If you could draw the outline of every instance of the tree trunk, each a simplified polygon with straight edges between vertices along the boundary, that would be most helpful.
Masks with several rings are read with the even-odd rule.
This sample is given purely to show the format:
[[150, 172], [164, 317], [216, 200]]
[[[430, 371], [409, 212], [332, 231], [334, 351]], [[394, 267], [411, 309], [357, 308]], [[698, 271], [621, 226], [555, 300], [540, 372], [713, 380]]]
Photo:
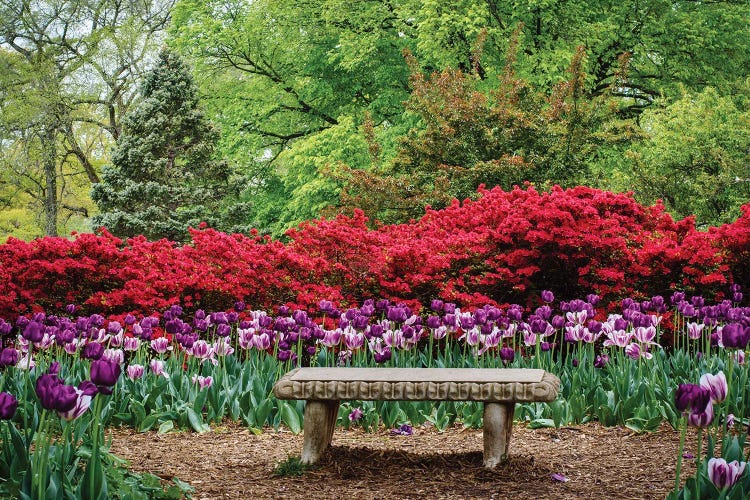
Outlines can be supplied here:
[[57, 160], [56, 136], [54, 127], [48, 127], [41, 138], [45, 184], [44, 212], [45, 220], [45, 234], [48, 236], [58, 236], [57, 225], [58, 211], [57, 188], [57, 179], [56, 158]]

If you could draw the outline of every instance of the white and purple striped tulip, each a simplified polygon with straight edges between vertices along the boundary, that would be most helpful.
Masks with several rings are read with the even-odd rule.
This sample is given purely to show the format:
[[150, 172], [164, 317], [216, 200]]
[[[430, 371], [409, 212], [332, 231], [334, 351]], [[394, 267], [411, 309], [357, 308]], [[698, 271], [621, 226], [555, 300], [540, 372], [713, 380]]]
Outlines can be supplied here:
[[126, 367], [126, 373], [127, 377], [133, 380], [139, 379], [143, 377], [145, 369], [143, 365], [137, 364], [131, 364]]
[[652, 344], [654, 339], [656, 335], [656, 328], [652, 326], [646, 327], [636, 327], [634, 330], [634, 336], [639, 343], [643, 344]]
[[57, 412], [59, 416], [67, 421], [73, 420], [79, 417], [89, 409], [93, 396], [85, 394], [80, 388], [74, 388], [77, 395], [75, 406], [66, 412]]
[[211, 387], [213, 383], [213, 378], [210, 376], [202, 376], [195, 374], [192, 378], [192, 382], [198, 384], [201, 390]]
[[734, 485], [743, 474], [746, 466], [746, 462], [738, 462], [737, 460], [727, 463], [724, 458], [709, 458], [707, 469], [709, 478], [714, 485], [720, 490], [727, 489]]
[[256, 330], [253, 328], [248, 328], [246, 329], [238, 329], [238, 341], [241, 348], [247, 350], [253, 346], [253, 339]]
[[186, 353], [187, 352], [202, 362], [212, 357], [214, 353], [212, 347], [204, 340], [200, 339], [200, 340], [195, 341], [193, 345], [190, 349], [186, 349]]
[[648, 350], [648, 345], [646, 344], [642, 346], [636, 343], [632, 343], [625, 347], [625, 351], [626, 355], [632, 359], [637, 360], [640, 358], [652, 359], [652, 354]]
[[172, 349], [169, 339], [165, 337], [160, 337], [150, 341], [150, 345], [153, 350], [158, 354], [163, 354]]
[[212, 346], [213, 351], [215, 355], [222, 356], [226, 356], [231, 355], [234, 351], [229, 338], [224, 337], [217, 340]]
[[123, 340], [123, 349], [126, 351], [136, 351], [140, 348], [141, 342], [140, 338], [132, 337], [125, 337]]
[[689, 322], [686, 324], [688, 337], [693, 340], [697, 340], [697, 339], [701, 338], [703, 330], [705, 326], [703, 323]]
[[708, 373], [703, 374], [700, 378], [699, 385], [710, 391], [711, 395], [711, 401], [714, 403], [722, 403], [726, 398], [728, 390], [728, 385], [726, 377], [722, 370], [715, 375]]
[[149, 364], [150, 369], [153, 374], [157, 376], [163, 376], [169, 379], [169, 374], [165, 371], [164, 366], [164, 361], [156, 359], [152, 359]]
[[103, 359], [115, 363], [120, 364], [124, 364], [124, 352], [120, 349], [116, 349], [108, 348], [103, 351], [101, 359]]
[[266, 333], [262, 333], [254, 336], [253, 341], [253, 346], [257, 349], [265, 351], [269, 349], [271, 345], [271, 340], [270, 336]]

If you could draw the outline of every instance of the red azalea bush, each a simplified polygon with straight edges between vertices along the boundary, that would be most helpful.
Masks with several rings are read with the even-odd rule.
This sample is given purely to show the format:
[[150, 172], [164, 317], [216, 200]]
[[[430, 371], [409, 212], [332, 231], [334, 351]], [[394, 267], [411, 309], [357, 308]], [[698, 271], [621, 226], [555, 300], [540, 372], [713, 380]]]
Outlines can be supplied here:
[[419, 304], [437, 297], [467, 306], [531, 302], [544, 289], [552, 290], [560, 300], [598, 292], [605, 301], [630, 296], [667, 295], [673, 288], [716, 297], [731, 283], [750, 284], [747, 262], [750, 257], [750, 204], [735, 223], [698, 233], [691, 218], [675, 222], [662, 206], [642, 207], [629, 196], [584, 187], [540, 193], [531, 187], [509, 191], [481, 189], [478, 201], [456, 202], [442, 210], [428, 209], [421, 219], [410, 223], [369, 228], [364, 213], [310, 221], [289, 232], [289, 244], [254, 235], [225, 234], [205, 227], [192, 231], [192, 243], [181, 246], [167, 240], [151, 241], [138, 237], [123, 241], [103, 231], [101, 235], [81, 234], [72, 239], [42, 238], [28, 242], [12, 239], [0, 247], [0, 317], [11, 317], [37, 307], [50, 311], [75, 303], [97, 312], [120, 314], [127, 312], [152, 313], [177, 302], [189, 309], [225, 309], [241, 298], [254, 307], [269, 309], [282, 302], [313, 308], [321, 299], [353, 303], [377, 296]]

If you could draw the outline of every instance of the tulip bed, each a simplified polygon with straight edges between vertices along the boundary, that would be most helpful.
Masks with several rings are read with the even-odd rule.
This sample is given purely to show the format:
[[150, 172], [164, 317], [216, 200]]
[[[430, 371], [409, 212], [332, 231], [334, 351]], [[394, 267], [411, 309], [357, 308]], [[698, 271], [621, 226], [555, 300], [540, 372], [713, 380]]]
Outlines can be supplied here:
[[[658, 295], [643, 301], [625, 299], [616, 306], [602, 304], [597, 295], [557, 303], [551, 291], [543, 291], [537, 308], [487, 306], [465, 310], [437, 299], [421, 310], [387, 300], [366, 300], [360, 307], [339, 308], [329, 301], [321, 301], [314, 312], [280, 305], [272, 312], [247, 309], [241, 301], [228, 311], [186, 313], [179, 305], [149, 316], [126, 315], [120, 320], [97, 315], [77, 315], [75, 305], [68, 305], [66, 314], [54, 315], [40, 312], [0, 323], [3, 340], [0, 409], [3, 448], [0, 457], [0, 495], [42, 498], [129, 496], [137, 498], [180, 496], [190, 489], [180, 481], [165, 489], [148, 477], [126, 474], [116, 458], [108, 453], [101, 428], [123, 424], [139, 430], [189, 428], [199, 432], [227, 418], [244, 423], [254, 432], [282, 425], [300, 433], [304, 403], [275, 400], [270, 392], [277, 377], [298, 364], [317, 366], [369, 366], [540, 367], [557, 374], [562, 382], [560, 399], [550, 404], [518, 405], [515, 416], [531, 427], [561, 426], [597, 420], [606, 425], [623, 425], [637, 431], [653, 431], [664, 422], [684, 430], [688, 424], [700, 428], [708, 445], [697, 444], [698, 473], [679, 490], [682, 453], [678, 456], [674, 497], [719, 496], [742, 498], [750, 489], [744, 453], [750, 392], [745, 354], [750, 337], [750, 308], [741, 306], [744, 296], [736, 284], [726, 292], [732, 298], [708, 305], [702, 297], [677, 292], [667, 299]], [[471, 427], [481, 427], [481, 404], [469, 402], [417, 403], [389, 402], [349, 402], [340, 407], [340, 425], [391, 428], [402, 434], [429, 420], [439, 432], [457, 421]]]

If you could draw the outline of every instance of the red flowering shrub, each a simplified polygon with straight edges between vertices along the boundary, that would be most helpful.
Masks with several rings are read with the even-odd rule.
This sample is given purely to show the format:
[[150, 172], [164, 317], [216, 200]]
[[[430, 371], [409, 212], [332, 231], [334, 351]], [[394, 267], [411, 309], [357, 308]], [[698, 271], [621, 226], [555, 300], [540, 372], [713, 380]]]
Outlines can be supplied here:
[[540, 193], [531, 187], [509, 191], [482, 189], [478, 201], [455, 202], [444, 210], [428, 210], [420, 220], [406, 224], [369, 227], [364, 213], [310, 221], [289, 232], [289, 244], [254, 235], [225, 234], [212, 229], [192, 230], [192, 242], [181, 246], [167, 240], [147, 241], [143, 236], [123, 241], [103, 231], [101, 235], [81, 234], [72, 239], [42, 238], [28, 242], [12, 239], [0, 247], [0, 317], [11, 317], [38, 307], [51, 312], [73, 302], [95, 313], [156, 312], [178, 302], [188, 309], [224, 310], [241, 298], [253, 307], [269, 309], [284, 302], [312, 308], [323, 298], [337, 302], [360, 302], [366, 298], [386, 297], [416, 304], [439, 298], [470, 306], [488, 303], [530, 303], [546, 288], [562, 300], [598, 292], [605, 301], [630, 296], [668, 295], [673, 288], [714, 296], [724, 291], [729, 282], [750, 285], [750, 205], [743, 207], [743, 215], [734, 223], [698, 233], [691, 218], [676, 222], [660, 206], [642, 207], [629, 196], [584, 187]]

